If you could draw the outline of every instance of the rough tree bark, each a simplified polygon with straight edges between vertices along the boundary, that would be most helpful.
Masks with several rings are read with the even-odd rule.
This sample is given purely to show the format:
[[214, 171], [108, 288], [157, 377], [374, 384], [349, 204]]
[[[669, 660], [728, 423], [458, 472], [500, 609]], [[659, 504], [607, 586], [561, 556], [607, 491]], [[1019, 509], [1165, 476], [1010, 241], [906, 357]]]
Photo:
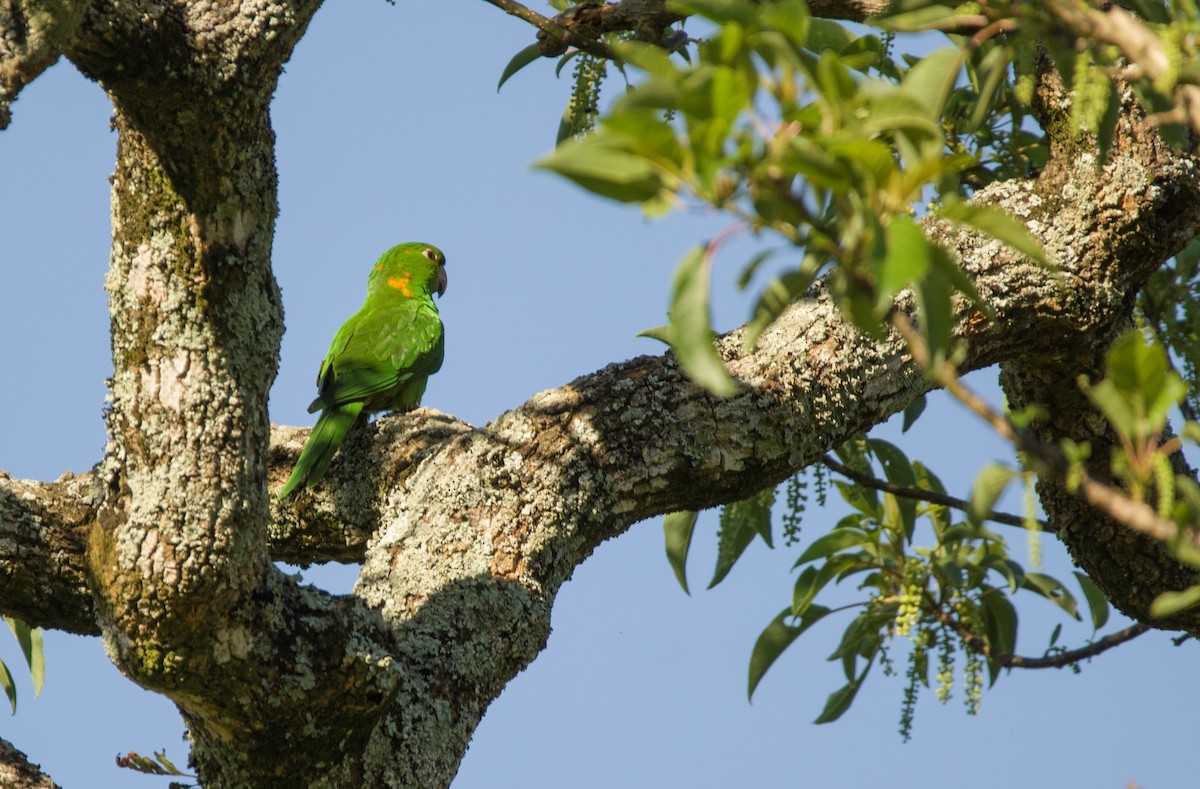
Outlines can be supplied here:
[[[317, 0], [223, 3], [2, 0], [0, 18], [7, 31], [72, 10], [71, 23], [42, 25], [36, 48], [0, 50], [1, 101], [62, 53], [109, 91], [119, 138], [109, 290], [115, 367], [107, 451], [94, 472], [49, 483], [0, 478], [0, 608], [33, 624], [103, 637], [112, 660], [133, 680], [174, 700], [189, 727], [194, 765], [206, 786], [435, 786], [448, 784], [488, 703], [545, 645], [556, 591], [599, 543], [656, 514], [735, 500], [791, 475], [837, 444], [902, 409], [929, 386], [897, 338], [871, 342], [848, 327], [824, 292], [790, 309], [747, 354], [736, 331], [718, 344], [742, 392], [720, 401], [695, 388], [667, 354], [617, 363], [535, 397], [480, 429], [428, 410], [384, 419], [350, 437], [323, 486], [278, 505], [267, 495], [286, 475], [308, 431], [269, 425], [266, 404], [282, 329], [280, 298], [269, 266], [277, 188], [268, 105], [282, 66], [319, 4]], [[1065, 268], [1059, 278], [978, 237], [932, 224], [928, 231], [956, 253], [997, 315], [993, 321], [962, 307], [956, 333], [969, 342], [965, 370], [1000, 364], [1010, 399], [1049, 405], [1048, 431], [1105, 441], [1073, 381], [1095, 367], [1100, 347], [1129, 320], [1133, 296], [1149, 275], [1200, 229], [1200, 175], [1193, 161], [1165, 149], [1131, 109], [1103, 171], [1069, 139], [1057, 140], [1051, 164], [1038, 179], [999, 184], [979, 195], [1021, 216]], [[1095, 515], [1049, 481], [1039, 489], [1059, 535], [1120, 609], [1142, 621], [1155, 594], [1191, 582], [1159, 546]], [[354, 561], [364, 565], [353, 595], [339, 597], [299, 585], [272, 568], [276, 558], [293, 562]], [[1188, 611], [1170, 626], [1200, 633], [1200, 614]]]

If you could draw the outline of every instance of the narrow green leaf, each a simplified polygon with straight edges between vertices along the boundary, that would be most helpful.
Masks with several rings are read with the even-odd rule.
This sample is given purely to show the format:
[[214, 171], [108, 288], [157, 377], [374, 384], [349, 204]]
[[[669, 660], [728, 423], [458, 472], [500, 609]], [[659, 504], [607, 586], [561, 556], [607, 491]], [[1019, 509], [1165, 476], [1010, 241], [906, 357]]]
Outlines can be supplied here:
[[930, 244], [921, 228], [910, 217], [900, 216], [892, 219], [885, 229], [886, 245], [886, 254], [880, 262], [877, 277], [878, 305], [882, 307], [890, 303], [900, 290], [911, 285], [924, 277], [931, 263]]
[[667, 557], [677, 579], [685, 592], [690, 595], [686, 577], [686, 561], [689, 551], [695, 525], [699, 514], [693, 511], [679, 511], [666, 514], [663, 520], [663, 524]]
[[930, 259], [934, 268], [946, 276], [955, 291], [965, 296], [971, 301], [972, 305], [986, 316], [990, 317], [995, 315], [991, 305], [985, 302], [975, 286], [974, 282], [969, 278], [960, 266], [941, 246], [932, 245]]
[[[894, 445], [884, 440], [871, 438], [867, 441], [883, 467], [886, 478], [894, 484], [906, 487], [916, 487], [916, 478], [912, 466], [904, 452]], [[910, 498], [895, 496], [896, 505], [902, 520], [904, 534], [911, 539], [915, 526], [917, 502]]]
[[655, 197], [665, 188], [664, 173], [644, 157], [626, 150], [622, 141], [598, 131], [581, 139], [565, 140], [553, 151], [535, 162], [534, 166], [554, 172], [569, 179], [585, 189], [599, 195], [623, 202], [643, 202]]
[[757, 534], [756, 524], [750, 518], [740, 517], [736, 510], [731, 513], [731, 505], [726, 505], [722, 510], [719, 531], [718, 554], [713, 576], [707, 588], [711, 589], [720, 583], [727, 575]]
[[668, 345], [672, 344], [672, 334], [670, 326], [659, 326], [639, 332], [636, 336], [655, 339]]
[[822, 712], [813, 723], [820, 724], [832, 722], [838, 719], [849, 709], [871, 666], [869, 663], [860, 676], [830, 695]]
[[843, 25], [835, 21], [819, 18], [810, 18], [809, 23], [809, 28], [806, 47], [811, 51], [819, 53], [824, 50], [830, 50], [839, 53], [853, 41], [853, 36]]
[[0, 660], [0, 682], [10, 703], [13, 715], [16, 711], [17, 701], [17, 689], [10, 671], [4, 662]]
[[927, 404], [927, 400], [925, 395], [921, 395], [910, 402], [903, 412], [902, 429], [902, 433], [906, 433], [915, 423], [925, 409]]
[[1152, 618], [1161, 618], [1170, 616], [1200, 603], [1200, 585], [1194, 585], [1180, 592], [1166, 592], [1159, 594], [1151, 604], [1149, 613]]
[[1048, 599], [1073, 618], [1080, 619], [1075, 598], [1063, 584], [1053, 577], [1040, 573], [1031, 572], [1026, 574], [1024, 587]]
[[989, 463], [977, 475], [972, 491], [969, 508], [967, 514], [974, 522], [979, 523], [988, 518], [994, 509], [996, 502], [1013, 479], [1017, 476], [1017, 472], [1007, 467], [994, 463]]
[[1105, 595], [1096, 585], [1088, 575], [1079, 571], [1073, 571], [1089, 607], [1090, 615], [1094, 630], [1099, 630], [1107, 623], [1110, 609], [1108, 601]]
[[886, 15], [870, 21], [882, 28], [899, 32], [921, 32], [934, 29], [943, 29], [952, 23], [957, 14], [954, 8], [942, 5], [921, 6], [911, 11], [905, 11], [892, 15]]
[[810, 544], [795, 563], [795, 567], [868, 542], [874, 539], [872, 535], [857, 529], [844, 528], [835, 530], [819, 538]]
[[996, 46], [986, 55], [980, 66], [980, 71], [982, 78], [977, 97], [964, 130], [970, 133], [976, 132], [983, 124], [995, 100], [997, 92], [1008, 76], [1008, 69], [1011, 62], [1011, 50], [1007, 47]]
[[761, 13], [763, 23], [772, 28], [781, 31], [793, 45], [803, 46], [807, 43], [811, 18], [806, 4], [800, 0], [778, 0], [763, 7]]
[[717, 353], [713, 342], [714, 336], [710, 323], [709, 282], [710, 258], [704, 245], [699, 245], [686, 254], [676, 270], [671, 305], [668, 311], [672, 346], [682, 367], [694, 381], [718, 396], [734, 395], [738, 388]]
[[929, 350], [930, 365], [935, 369], [939, 368], [949, 355], [953, 323], [953, 315], [950, 284], [944, 274], [939, 270], [931, 269], [917, 286], [916, 291], [920, 322], [919, 327]]
[[[1017, 613], [1007, 596], [996, 589], [981, 596], [980, 600], [981, 604], [980, 609], [983, 615], [986, 635], [990, 646], [994, 653], [1003, 654], [1014, 654], [1016, 649], [1018, 629], [1018, 618]], [[994, 684], [1002, 667], [993, 660], [988, 660], [989, 686]]]
[[953, 222], [969, 226], [992, 238], [1001, 241], [1040, 265], [1048, 267], [1052, 264], [1041, 244], [1021, 221], [998, 207], [978, 202], [955, 201], [946, 203], [938, 214], [942, 217]]
[[42, 634], [39, 628], [30, 628], [24, 621], [4, 615], [4, 619], [17, 639], [30, 671], [35, 690], [35, 696], [40, 694], [44, 678], [44, 657], [42, 649]]
[[963, 64], [963, 52], [956, 47], [937, 50], [918, 61], [904, 76], [901, 82], [901, 88], [904, 93], [916, 97], [928, 110], [930, 119], [936, 122], [940, 119], [947, 100], [954, 87]]
[[787, 647], [810, 627], [830, 613], [830, 609], [813, 604], [801, 615], [799, 624], [788, 624], [789, 620], [794, 620], [790, 608], [785, 608], [761, 633], [753, 648], [749, 667], [748, 698], [752, 700], [755, 689], [767, 671]]
[[[843, 499], [850, 505], [863, 514], [873, 519], [879, 518], [883, 515], [877, 490], [838, 479], [834, 479], [834, 483]], [[874, 472], [868, 469], [867, 473], [874, 477]]]
[[745, 27], [749, 27], [755, 23], [755, 12], [753, 6], [739, 0], [682, 0], [673, 4], [683, 12], [702, 16], [719, 23], [726, 22], [735, 22]]
[[1021, 565], [1009, 558], [1004, 554], [988, 552], [984, 555], [980, 562], [982, 566], [1000, 573], [1006, 581], [1010, 593], [1016, 592], [1022, 585], [1024, 580], [1024, 571]]
[[522, 49], [513, 56], [504, 69], [497, 85], [497, 93], [506, 81], [516, 73], [523, 68], [541, 57], [540, 46], [537, 42]]
[[35, 696], [39, 696], [44, 684], [45, 669], [43, 633], [41, 628], [32, 628], [30, 635], [31, 649], [29, 665]]

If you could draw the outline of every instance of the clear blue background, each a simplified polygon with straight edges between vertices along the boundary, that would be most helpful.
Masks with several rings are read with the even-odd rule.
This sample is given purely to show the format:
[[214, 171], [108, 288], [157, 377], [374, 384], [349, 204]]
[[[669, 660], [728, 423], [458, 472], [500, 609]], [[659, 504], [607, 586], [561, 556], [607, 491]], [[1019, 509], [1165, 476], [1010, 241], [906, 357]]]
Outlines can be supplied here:
[[[275, 105], [281, 209], [273, 254], [288, 321], [270, 413], [274, 422], [307, 425], [315, 368], [337, 326], [361, 303], [367, 269], [382, 250], [402, 240], [434, 241], [446, 251], [451, 285], [441, 305], [448, 332], [446, 365], [429, 387], [424, 404], [480, 425], [543, 389], [659, 346], [635, 333], [662, 322], [673, 267], [688, 246], [721, 230], [722, 219], [696, 210], [650, 224], [634, 210], [598, 201], [528, 164], [550, 149], [570, 82], [555, 80], [549, 62], [534, 64], [496, 93], [495, 83], [509, 56], [532, 41], [533, 29], [476, 0], [330, 3], [318, 14], [282, 78]], [[790, 600], [794, 552], [755, 545], [719, 588], [702, 592], [715, 557], [715, 517], [702, 519], [690, 567], [694, 596], [684, 596], [665, 561], [659, 521], [642, 523], [589, 558], [559, 595], [549, 646], [486, 713], [455, 787], [760, 787], [825, 786], [1120, 787], [1130, 780], [1154, 789], [1194, 786], [1195, 645], [1173, 646], [1165, 634], [1152, 634], [1084, 666], [1084, 672], [1046, 671], [1007, 675], [984, 699], [981, 717], [965, 716], [960, 694], [944, 708], [927, 692], [918, 708], [914, 741], [903, 745], [896, 731], [903, 681], [874, 676], [843, 720], [823, 727], [810, 724], [842, 679], [840, 665], [825, 662], [845, 622], [824, 622], [780, 658], [749, 705], [745, 693], [747, 660], [757, 634]], [[14, 476], [44, 479], [86, 470], [101, 457], [105, 439], [100, 415], [110, 364], [104, 282], [110, 232], [108, 184], [116, 148], [104, 93], [63, 62], [38, 79], [15, 104], [13, 125], [0, 136], [0, 337], [0, 468]], [[99, 640], [48, 633], [46, 690], [35, 700], [13, 639], [0, 635], [0, 655], [15, 671], [22, 695], [17, 715], [0, 717], [0, 731], [66, 787], [155, 787], [167, 781], [114, 768], [115, 754], [163, 749], [182, 767], [187, 756], [174, 706], [124, 680], [103, 655]], [[1004, 449], [958, 407], [939, 400], [904, 442], [962, 494], [983, 462], [1008, 458]], [[726, 330], [746, 319], [750, 301], [732, 288], [744, 246], [733, 245], [716, 270], [717, 321]], [[1041, 654], [1057, 610], [1035, 598], [1022, 607], [1022, 653]], [[340, 592], [353, 585], [353, 567], [307, 570], [306, 578]], [[806, 535], [817, 535], [840, 517], [834, 509], [808, 515]], [[1067, 577], [1070, 562], [1047, 540], [1047, 571]], [[1071, 646], [1087, 638], [1089, 627], [1067, 625]], [[994, 375], [983, 373], [973, 383], [995, 395]], [[1021, 550], [1026, 537], [1010, 530], [1009, 539]]]

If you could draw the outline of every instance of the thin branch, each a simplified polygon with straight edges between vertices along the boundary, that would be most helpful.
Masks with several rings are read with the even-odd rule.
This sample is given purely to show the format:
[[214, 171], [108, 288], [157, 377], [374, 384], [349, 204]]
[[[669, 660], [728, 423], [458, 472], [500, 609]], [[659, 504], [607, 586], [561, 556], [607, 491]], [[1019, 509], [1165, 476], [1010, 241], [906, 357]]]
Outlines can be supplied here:
[[1138, 623], [1108, 635], [1083, 647], [1049, 654], [1039, 657], [1028, 657], [1009, 653], [993, 652], [987, 640], [973, 633], [948, 612], [940, 611], [935, 614], [936, 619], [952, 628], [962, 639], [966, 646], [1005, 668], [1039, 669], [1048, 668], [1063, 668], [1091, 658], [1142, 635], [1150, 629], [1148, 626]]
[[[970, 510], [970, 504], [964, 500], [928, 490], [903, 486], [862, 473], [837, 461], [831, 456], [827, 454], [822, 457], [822, 462], [831, 469], [863, 486], [906, 498], [933, 503], [966, 512]], [[1026, 520], [1020, 517], [1006, 513], [991, 511], [985, 516], [986, 520], [1018, 527], [1025, 528]], [[1054, 533], [1054, 527], [1046, 521], [1036, 520], [1044, 532]]]
[[485, 1], [518, 18], [538, 28], [544, 35], [547, 42], [554, 42], [562, 47], [543, 46], [545, 56], [552, 57], [562, 53], [570, 45], [596, 56], [615, 60], [615, 55], [610, 48], [597, 39], [582, 36], [553, 19], [548, 18], [513, 0], [485, 0]]

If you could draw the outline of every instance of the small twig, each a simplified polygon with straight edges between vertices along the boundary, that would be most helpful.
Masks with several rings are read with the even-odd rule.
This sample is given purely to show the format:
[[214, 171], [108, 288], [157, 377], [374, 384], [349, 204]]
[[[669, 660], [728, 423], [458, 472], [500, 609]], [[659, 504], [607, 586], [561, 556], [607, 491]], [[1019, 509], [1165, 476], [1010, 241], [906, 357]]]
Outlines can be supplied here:
[[566, 45], [568, 44], [598, 57], [615, 60], [615, 55], [611, 49], [601, 41], [581, 36], [570, 29], [549, 18], [544, 16], [514, 0], [485, 0], [485, 1], [518, 18], [538, 28], [551, 40]]
[[[826, 466], [861, 485], [895, 495], [949, 507], [963, 511], [969, 511], [971, 505], [964, 500], [928, 490], [903, 486], [862, 473], [837, 461], [828, 454], [822, 457], [822, 461]], [[1013, 526], [1026, 527], [1025, 519], [1006, 513], [991, 511], [985, 516], [987, 520]], [[1054, 527], [1046, 521], [1037, 520], [1044, 532], [1053, 533]]]
[[934, 615], [937, 620], [951, 627], [962, 639], [966, 646], [1005, 668], [1039, 669], [1046, 668], [1063, 668], [1088, 659], [1129, 641], [1147, 632], [1151, 628], [1139, 623], [1108, 635], [1083, 647], [1045, 655], [1041, 657], [1028, 657], [1009, 653], [993, 652], [986, 639], [973, 633], [948, 612], [940, 611]]

